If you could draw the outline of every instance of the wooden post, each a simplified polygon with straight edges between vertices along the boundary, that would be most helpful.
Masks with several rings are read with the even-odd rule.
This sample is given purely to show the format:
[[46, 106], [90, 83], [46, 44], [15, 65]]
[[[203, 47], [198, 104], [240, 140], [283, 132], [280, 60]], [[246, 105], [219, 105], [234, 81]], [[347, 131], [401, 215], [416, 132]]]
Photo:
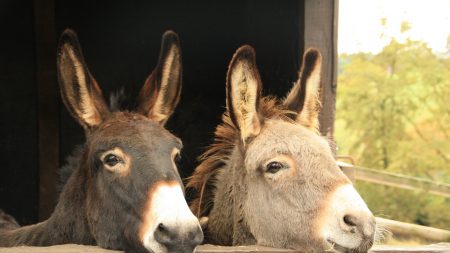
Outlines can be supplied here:
[[38, 97], [37, 101], [38, 115], [38, 144], [39, 174], [39, 220], [47, 219], [51, 214], [56, 203], [57, 195], [56, 187], [57, 183], [57, 170], [59, 166], [59, 111], [58, 88], [56, 78], [56, 46], [55, 23], [55, 7], [54, 0], [34, 0], [34, 17], [35, 39], [36, 61], [36, 81]]
[[303, 49], [305, 50], [310, 47], [314, 47], [320, 50], [323, 56], [322, 69], [322, 93], [321, 95], [322, 109], [319, 117], [321, 134], [328, 137], [334, 153], [336, 151], [334, 139], [334, 131], [335, 109], [336, 100], [337, 76], [337, 39], [338, 5], [338, 0], [306, 0], [303, 7], [304, 15], [303, 26], [304, 24], [303, 34], [299, 34], [301, 38], [303, 35]]

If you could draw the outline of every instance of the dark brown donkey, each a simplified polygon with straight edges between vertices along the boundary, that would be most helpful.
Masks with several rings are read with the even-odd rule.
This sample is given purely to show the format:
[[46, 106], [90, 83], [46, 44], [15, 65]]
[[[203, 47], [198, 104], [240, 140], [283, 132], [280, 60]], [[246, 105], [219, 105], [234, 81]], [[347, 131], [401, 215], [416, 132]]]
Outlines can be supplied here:
[[122, 249], [128, 252], [192, 252], [195, 246], [202, 242], [203, 234], [197, 219], [190, 211], [184, 198], [183, 187], [175, 163], [182, 145], [180, 140], [163, 128], [178, 102], [181, 90], [182, 68], [180, 47], [177, 35], [169, 31], [163, 35], [159, 61], [153, 73], [149, 76], [140, 92], [138, 99], [138, 108], [136, 112], [111, 112], [105, 102], [99, 87], [86, 66], [76, 34], [70, 30], [66, 30], [61, 36], [58, 49], [58, 75], [63, 101], [71, 115], [83, 126], [87, 139], [76, 168], [62, 190], [57, 206], [49, 219], [37, 224], [0, 232], [0, 246], [31, 245], [39, 246], [70, 243], [94, 245], [112, 249]]
[[223, 123], [217, 127], [215, 134], [215, 142], [202, 157], [202, 161], [187, 185], [197, 190], [198, 196], [191, 204], [191, 208], [199, 217], [208, 216], [204, 239], [210, 243], [226, 245], [258, 244], [268, 246], [297, 249], [303, 252], [367, 252], [373, 242], [375, 223], [374, 217], [348, 179], [340, 170], [336, 164], [327, 141], [317, 134], [318, 122], [321, 57], [317, 50], [308, 50], [305, 54], [299, 80], [295, 84], [284, 100], [261, 96], [262, 85], [256, 64], [254, 50], [248, 46], [242, 46], [235, 54], [230, 64], [227, 76], [227, 110], [223, 116]]

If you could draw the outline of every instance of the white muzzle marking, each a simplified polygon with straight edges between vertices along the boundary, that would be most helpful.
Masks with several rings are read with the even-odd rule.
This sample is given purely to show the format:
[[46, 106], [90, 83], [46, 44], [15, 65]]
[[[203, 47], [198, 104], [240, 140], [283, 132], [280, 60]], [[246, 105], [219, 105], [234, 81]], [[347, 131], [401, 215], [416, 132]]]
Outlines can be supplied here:
[[325, 212], [325, 216], [321, 225], [322, 225], [320, 233], [323, 238], [346, 248], [353, 249], [359, 247], [363, 239], [362, 233], [366, 233], [367, 231], [354, 232], [344, 221], [344, 216], [348, 214], [354, 214], [361, 218], [373, 219], [373, 215], [359, 194], [351, 184], [346, 184], [336, 188], [329, 200], [330, 201]]
[[188, 206], [180, 185], [176, 182], [160, 182], [155, 186], [149, 194], [149, 201], [143, 217], [143, 224], [140, 231], [140, 234], [144, 247], [156, 253], [162, 253], [167, 252], [166, 247], [156, 241], [154, 237], [154, 234], [159, 224], [162, 224], [173, 227], [179, 227], [180, 234], [183, 234], [185, 228], [191, 228], [194, 226], [200, 227], [198, 220], [192, 213]]

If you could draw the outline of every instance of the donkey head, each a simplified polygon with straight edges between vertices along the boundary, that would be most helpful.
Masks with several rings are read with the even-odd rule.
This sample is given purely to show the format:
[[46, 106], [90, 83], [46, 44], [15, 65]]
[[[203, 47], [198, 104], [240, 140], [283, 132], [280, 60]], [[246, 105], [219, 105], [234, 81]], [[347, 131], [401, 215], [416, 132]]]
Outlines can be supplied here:
[[147, 79], [139, 94], [137, 112], [113, 112], [109, 110], [98, 85], [85, 64], [76, 34], [70, 30], [65, 30], [59, 41], [57, 70], [63, 101], [70, 113], [84, 127], [87, 139], [78, 175], [83, 179], [84, 198], [86, 218], [91, 234], [99, 246], [118, 249], [123, 248], [138, 252], [144, 251], [159, 252], [192, 252], [194, 247], [203, 241], [203, 235], [197, 219], [190, 211], [184, 198], [184, 189], [176, 165], [182, 145], [181, 141], [164, 128], [164, 124], [171, 115], [180, 98], [182, 72], [181, 53], [177, 35], [169, 31], [163, 35], [159, 61], [155, 69]]
[[373, 215], [347, 178], [337, 166], [327, 141], [318, 135], [318, 121], [321, 57], [317, 50], [311, 49], [305, 53], [299, 79], [288, 94], [285, 100], [278, 105], [273, 104], [273, 99], [261, 98], [261, 89], [262, 85], [256, 64], [254, 50], [248, 46], [242, 46], [235, 54], [230, 64], [227, 76], [227, 109], [239, 140], [235, 152], [234, 180], [243, 193], [244, 197], [235, 197], [235, 208], [242, 212], [235, 217], [247, 228], [258, 244], [321, 252], [325, 250], [366, 252], [373, 243], [375, 221]]

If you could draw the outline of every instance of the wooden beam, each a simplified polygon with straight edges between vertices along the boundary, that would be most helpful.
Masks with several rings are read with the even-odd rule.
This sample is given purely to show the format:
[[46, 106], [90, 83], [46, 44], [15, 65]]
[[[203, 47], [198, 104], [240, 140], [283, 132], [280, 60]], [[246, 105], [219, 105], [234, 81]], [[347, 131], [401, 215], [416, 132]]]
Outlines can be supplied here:
[[275, 253], [290, 253], [299, 252], [301, 251], [286, 249], [280, 249], [256, 245], [242, 246], [221, 246], [206, 244], [207, 245], [202, 245], [196, 248], [195, 253], [252, 253], [256, 252]]
[[448, 243], [441, 243], [437, 244], [426, 245], [416, 246], [394, 246], [380, 245], [376, 245], [368, 252], [373, 253], [449, 253], [450, 251], [450, 244]]
[[398, 221], [377, 217], [376, 218], [377, 225], [381, 225], [381, 227], [386, 228], [395, 235], [403, 237], [418, 237], [426, 240], [432, 242], [450, 242], [450, 231], [447, 230], [413, 224]]
[[310, 47], [314, 47], [320, 50], [323, 56], [322, 69], [322, 93], [321, 95], [322, 109], [319, 116], [320, 128], [321, 134], [328, 137], [335, 155], [336, 147], [334, 140], [335, 103], [336, 105], [337, 71], [337, 46], [338, 0], [309, 0], [304, 2], [303, 8], [304, 14], [303, 26], [304, 24], [303, 34], [299, 34], [303, 39], [302, 43], [305, 50]]
[[54, 0], [34, 0], [34, 17], [35, 39], [36, 61], [36, 81], [38, 97], [37, 101], [38, 115], [38, 148], [39, 170], [39, 219], [44, 220], [48, 218], [52, 212], [56, 203], [57, 197], [57, 192], [56, 188], [57, 182], [57, 170], [59, 166], [59, 111], [58, 88], [56, 78], [56, 46], [55, 23], [55, 7]]
[[[69, 244], [65, 245], [61, 245], [46, 247], [24, 247], [0, 248], [0, 253], [83, 253], [87, 252], [92, 253], [119, 253], [124, 251], [118, 251], [103, 249], [96, 246], [88, 246], [82, 245]], [[412, 246], [395, 246], [377, 245], [372, 248], [369, 253], [438, 253], [450, 252], [450, 243], [439, 243], [439, 244]], [[236, 246], [232, 247], [208, 245], [201, 245], [196, 248], [194, 252], [197, 253], [244, 253], [265, 252], [280, 253], [287, 252], [285, 253], [301, 252], [299, 251], [284, 249], [277, 249], [259, 246]]]
[[441, 183], [437, 183], [430, 180], [418, 178], [392, 173], [370, 169], [362, 167], [348, 165], [344, 165], [339, 161], [338, 164], [346, 174], [352, 181], [357, 180], [379, 184], [403, 189], [412, 190], [419, 190], [428, 193], [444, 197], [450, 197], [450, 185]]

